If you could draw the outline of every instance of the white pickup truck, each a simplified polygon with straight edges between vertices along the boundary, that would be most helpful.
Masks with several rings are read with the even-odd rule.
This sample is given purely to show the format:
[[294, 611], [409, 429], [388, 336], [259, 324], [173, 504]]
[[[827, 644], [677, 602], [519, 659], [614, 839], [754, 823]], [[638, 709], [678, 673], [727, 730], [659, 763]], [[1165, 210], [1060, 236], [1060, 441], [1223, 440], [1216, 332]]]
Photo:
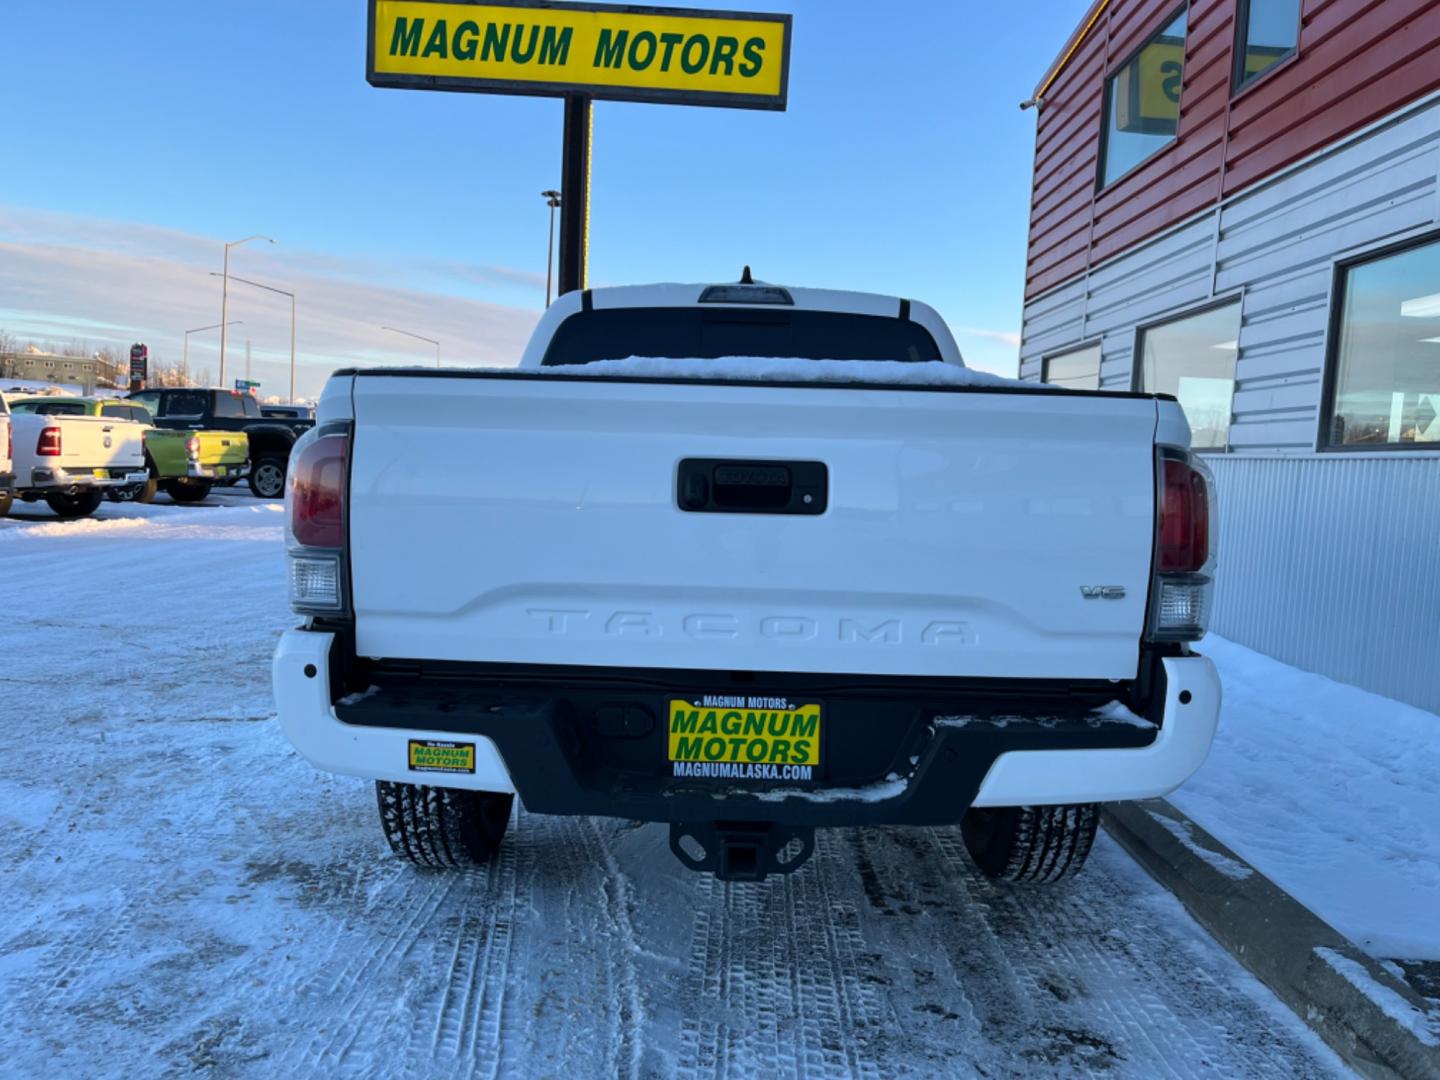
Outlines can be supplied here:
[[27, 502], [43, 499], [58, 516], [69, 518], [88, 516], [99, 506], [108, 490], [148, 481], [144, 450], [145, 424], [109, 417], [12, 412], [9, 417], [14, 493]]
[[483, 862], [498, 850], [517, 794], [529, 813], [612, 816], [669, 824], [671, 847], [685, 866], [748, 881], [798, 868], [812, 852], [816, 826], [957, 825], [977, 865], [996, 878], [1047, 882], [1077, 871], [1089, 851], [1101, 802], [1163, 795], [1184, 781], [1207, 756], [1221, 695], [1214, 666], [1189, 646], [1203, 635], [1216, 555], [1210, 482], [1177, 402], [1165, 396], [1029, 387], [967, 371], [946, 325], [929, 306], [895, 297], [746, 284], [616, 288], [564, 295], [543, 316], [518, 370], [339, 370], [324, 389], [316, 428], [294, 447], [288, 502], [291, 601], [308, 621], [283, 636], [272, 666], [279, 718], [294, 747], [321, 769], [376, 779], [382, 826], [396, 854], [425, 866]]
[[6, 516], [9, 512], [14, 496], [13, 446], [13, 434], [8, 406], [2, 394], [0, 397], [0, 517]]

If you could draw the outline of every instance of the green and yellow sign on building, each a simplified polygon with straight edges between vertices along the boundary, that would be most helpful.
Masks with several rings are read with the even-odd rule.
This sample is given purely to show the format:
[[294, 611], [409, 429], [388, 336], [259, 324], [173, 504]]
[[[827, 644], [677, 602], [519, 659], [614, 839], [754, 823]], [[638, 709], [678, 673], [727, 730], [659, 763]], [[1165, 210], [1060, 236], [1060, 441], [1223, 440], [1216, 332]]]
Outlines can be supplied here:
[[791, 16], [576, 3], [470, 2], [463, 0], [370, 0], [367, 81], [381, 87], [559, 96], [581, 94], [589, 97], [680, 104], [784, 110], [787, 100]]

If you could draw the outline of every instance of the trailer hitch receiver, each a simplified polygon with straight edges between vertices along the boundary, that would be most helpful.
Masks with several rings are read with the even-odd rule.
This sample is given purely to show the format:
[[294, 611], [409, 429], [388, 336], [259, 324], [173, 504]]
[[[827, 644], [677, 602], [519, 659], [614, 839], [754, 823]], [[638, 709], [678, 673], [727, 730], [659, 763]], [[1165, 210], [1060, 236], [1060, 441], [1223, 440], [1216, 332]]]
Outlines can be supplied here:
[[710, 822], [674, 822], [670, 828], [670, 847], [677, 857], [688, 869], [713, 873], [722, 881], [761, 881], [771, 874], [790, 874], [805, 863], [814, 852], [814, 828], [765, 822], [714, 821]]

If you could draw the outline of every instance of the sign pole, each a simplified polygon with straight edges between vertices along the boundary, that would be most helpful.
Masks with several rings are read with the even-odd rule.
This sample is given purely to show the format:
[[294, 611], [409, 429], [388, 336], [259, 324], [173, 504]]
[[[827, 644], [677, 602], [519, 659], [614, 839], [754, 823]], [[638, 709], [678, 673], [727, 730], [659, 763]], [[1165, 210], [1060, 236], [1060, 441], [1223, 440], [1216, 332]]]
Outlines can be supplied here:
[[558, 295], [585, 288], [588, 271], [588, 243], [591, 136], [593, 113], [593, 98], [583, 94], [567, 94], [565, 98], [563, 143], [560, 259]]

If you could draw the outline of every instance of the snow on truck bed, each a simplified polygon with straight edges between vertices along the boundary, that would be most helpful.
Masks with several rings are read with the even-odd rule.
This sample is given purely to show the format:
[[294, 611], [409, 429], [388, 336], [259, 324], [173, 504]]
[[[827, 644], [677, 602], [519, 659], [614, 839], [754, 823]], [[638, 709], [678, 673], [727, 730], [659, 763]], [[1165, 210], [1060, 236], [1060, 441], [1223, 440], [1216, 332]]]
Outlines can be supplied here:
[[635, 357], [624, 359], [539, 368], [540, 373], [597, 377], [630, 377], [783, 382], [864, 383], [917, 386], [998, 388], [1038, 390], [1055, 388], [1013, 379], [941, 361], [917, 362], [801, 359], [797, 358], [727, 357], [716, 359]]
[[1058, 386], [1014, 379], [941, 361], [906, 362], [754, 357], [692, 358], [632, 357], [625, 359], [521, 369], [510, 366], [437, 367], [418, 365], [387, 365], [381, 370], [390, 374], [414, 373], [468, 375], [478, 373], [540, 375], [567, 377], [720, 380], [798, 383], [808, 382], [926, 387], [963, 387], [1071, 392]]

